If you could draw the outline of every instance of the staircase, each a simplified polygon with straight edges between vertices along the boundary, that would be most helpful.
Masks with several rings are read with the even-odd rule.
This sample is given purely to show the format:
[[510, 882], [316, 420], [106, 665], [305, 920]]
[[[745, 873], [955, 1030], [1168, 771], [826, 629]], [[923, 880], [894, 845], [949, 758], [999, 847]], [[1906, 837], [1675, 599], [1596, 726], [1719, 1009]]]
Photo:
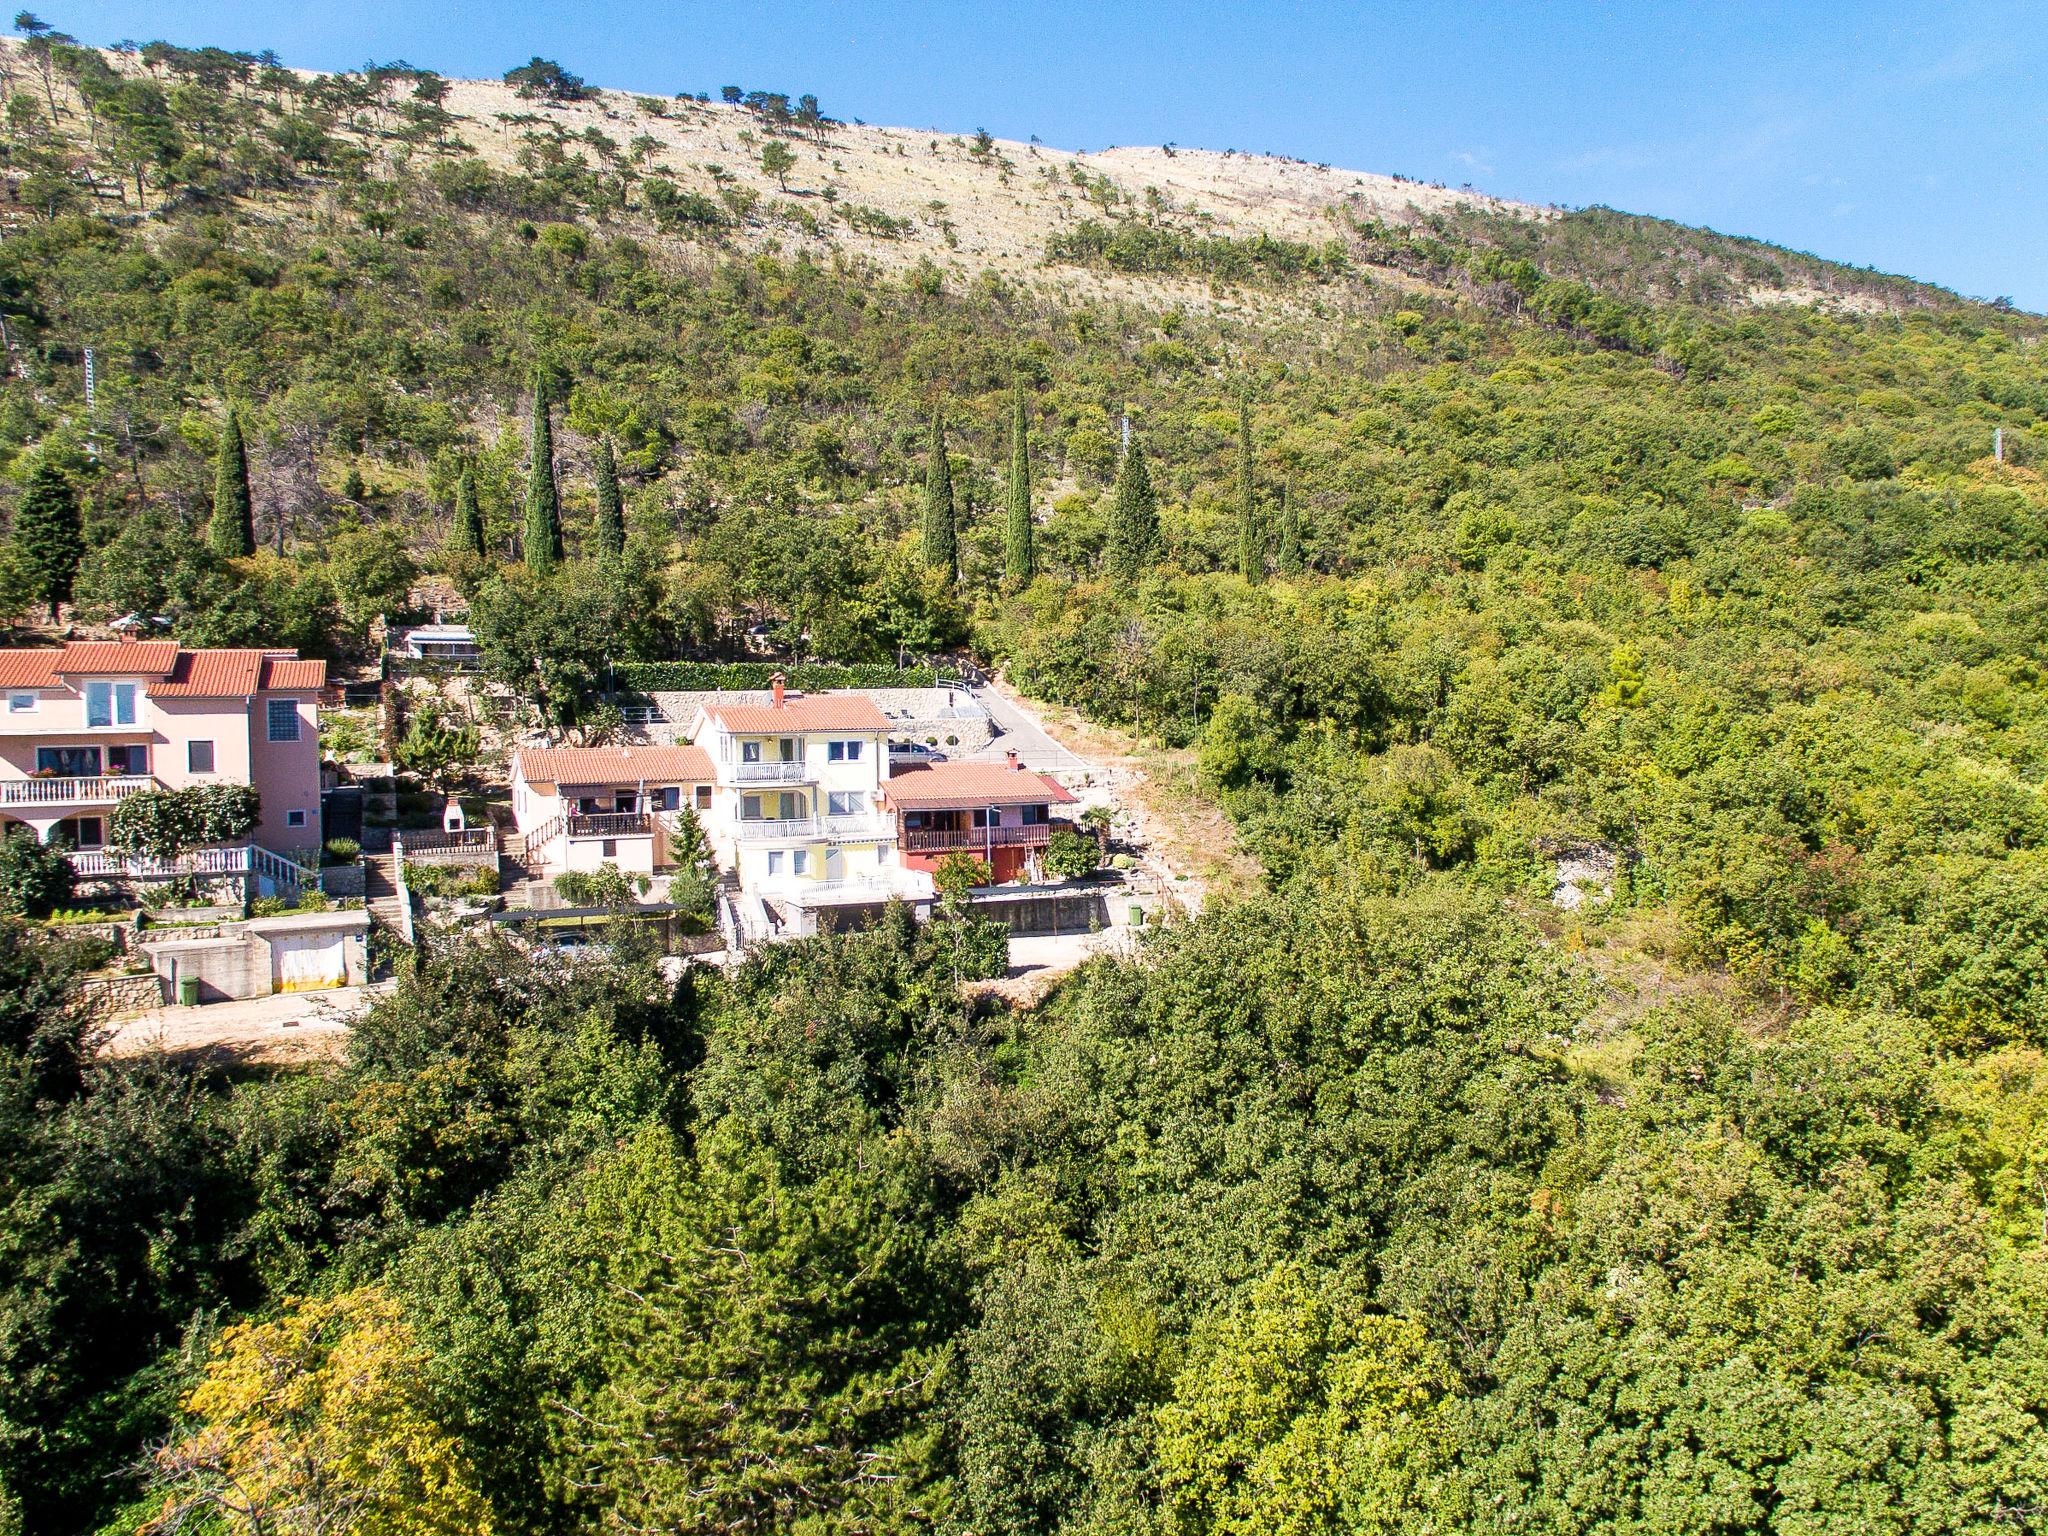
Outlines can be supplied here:
[[363, 855], [366, 903], [373, 922], [393, 932], [403, 934], [409, 926], [404, 920], [403, 899], [397, 887], [395, 873], [395, 856], [389, 853]]

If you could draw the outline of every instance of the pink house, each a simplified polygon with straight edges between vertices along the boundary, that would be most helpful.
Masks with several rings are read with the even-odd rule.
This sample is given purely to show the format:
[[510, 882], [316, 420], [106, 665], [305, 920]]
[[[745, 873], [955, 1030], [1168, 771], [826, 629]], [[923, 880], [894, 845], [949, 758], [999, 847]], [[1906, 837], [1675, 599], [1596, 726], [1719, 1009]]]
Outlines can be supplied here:
[[0, 822], [28, 825], [44, 842], [56, 834], [86, 856], [103, 846], [114, 804], [141, 790], [224, 783], [252, 785], [259, 792], [262, 818], [251, 834], [256, 847], [287, 855], [312, 856], [322, 844], [317, 700], [327, 665], [286, 650], [185, 650], [173, 642], [132, 640], [71, 643], [58, 649], [0, 650]]

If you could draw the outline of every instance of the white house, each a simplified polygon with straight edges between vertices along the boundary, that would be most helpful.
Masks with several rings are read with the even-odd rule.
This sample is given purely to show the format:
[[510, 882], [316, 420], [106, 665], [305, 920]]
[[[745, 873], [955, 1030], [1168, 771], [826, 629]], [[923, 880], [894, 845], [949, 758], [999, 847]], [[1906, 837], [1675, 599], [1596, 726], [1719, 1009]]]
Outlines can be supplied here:
[[626, 873], [654, 874], [666, 868], [668, 835], [678, 811], [688, 806], [707, 818], [713, 807], [712, 763], [703, 750], [691, 745], [630, 745], [611, 747], [523, 748], [514, 753], [512, 767], [513, 811], [528, 867], [550, 875], [572, 870], [588, 871], [610, 862]]

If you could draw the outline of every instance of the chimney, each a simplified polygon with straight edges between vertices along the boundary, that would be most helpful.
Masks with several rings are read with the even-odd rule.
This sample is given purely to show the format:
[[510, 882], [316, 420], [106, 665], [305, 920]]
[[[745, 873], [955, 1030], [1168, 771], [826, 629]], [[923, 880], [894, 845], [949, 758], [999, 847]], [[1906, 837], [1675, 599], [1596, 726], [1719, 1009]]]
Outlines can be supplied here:
[[785, 692], [786, 678], [784, 673], [778, 671], [771, 675], [771, 707], [780, 708], [785, 705]]
[[1022, 765], [1015, 749], [1006, 749], [1005, 757], [1008, 767], [1014, 771], [1022, 771]]

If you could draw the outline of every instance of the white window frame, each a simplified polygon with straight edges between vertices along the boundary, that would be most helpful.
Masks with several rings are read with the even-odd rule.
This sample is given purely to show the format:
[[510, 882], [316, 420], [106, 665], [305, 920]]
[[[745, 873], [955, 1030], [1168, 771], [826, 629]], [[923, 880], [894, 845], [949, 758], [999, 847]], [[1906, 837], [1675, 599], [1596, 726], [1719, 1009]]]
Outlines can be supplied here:
[[862, 794], [858, 791], [845, 791], [833, 790], [827, 792], [827, 815], [832, 816], [851, 816], [860, 814], [862, 809]]
[[805, 875], [807, 870], [808, 851], [800, 848], [791, 851], [791, 867], [793, 875]]
[[852, 763], [861, 761], [863, 742], [859, 739], [845, 739], [828, 742], [827, 761]]
[[[299, 709], [296, 701], [288, 699], [272, 699], [266, 701], [266, 739], [272, 743], [295, 743], [303, 739]], [[288, 718], [290, 722], [289, 733], [280, 734], [280, 723]]]
[[290, 809], [285, 813], [285, 825], [289, 828], [304, 828], [307, 824], [307, 811], [303, 809]]
[[131, 728], [137, 724], [137, 701], [138, 685], [132, 682], [113, 682], [93, 679], [85, 684], [86, 722], [88, 729], [114, 729]]
[[13, 714], [31, 713], [37, 710], [39, 702], [39, 695], [32, 691], [15, 691], [8, 694], [8, 713]]
[[[187, 744], [187, 773], [194, 775], [210, 775], [217, 772], [217, 756], [215, 742], [210, 739], [188, 739]], [[195, 752], [201, 748], [205, 749], [207, 764], [202, 768], [195, 762]]]
[[749, 764], [762, 762], [763, 758], [763, 743], [758, 740], [743, 740], [740, 744], [740, 762]]
[[778, 850], [770, 850], [766, 855], [766, 873], [771, 876], [776, 876], [782, 874], [782, 852]]

